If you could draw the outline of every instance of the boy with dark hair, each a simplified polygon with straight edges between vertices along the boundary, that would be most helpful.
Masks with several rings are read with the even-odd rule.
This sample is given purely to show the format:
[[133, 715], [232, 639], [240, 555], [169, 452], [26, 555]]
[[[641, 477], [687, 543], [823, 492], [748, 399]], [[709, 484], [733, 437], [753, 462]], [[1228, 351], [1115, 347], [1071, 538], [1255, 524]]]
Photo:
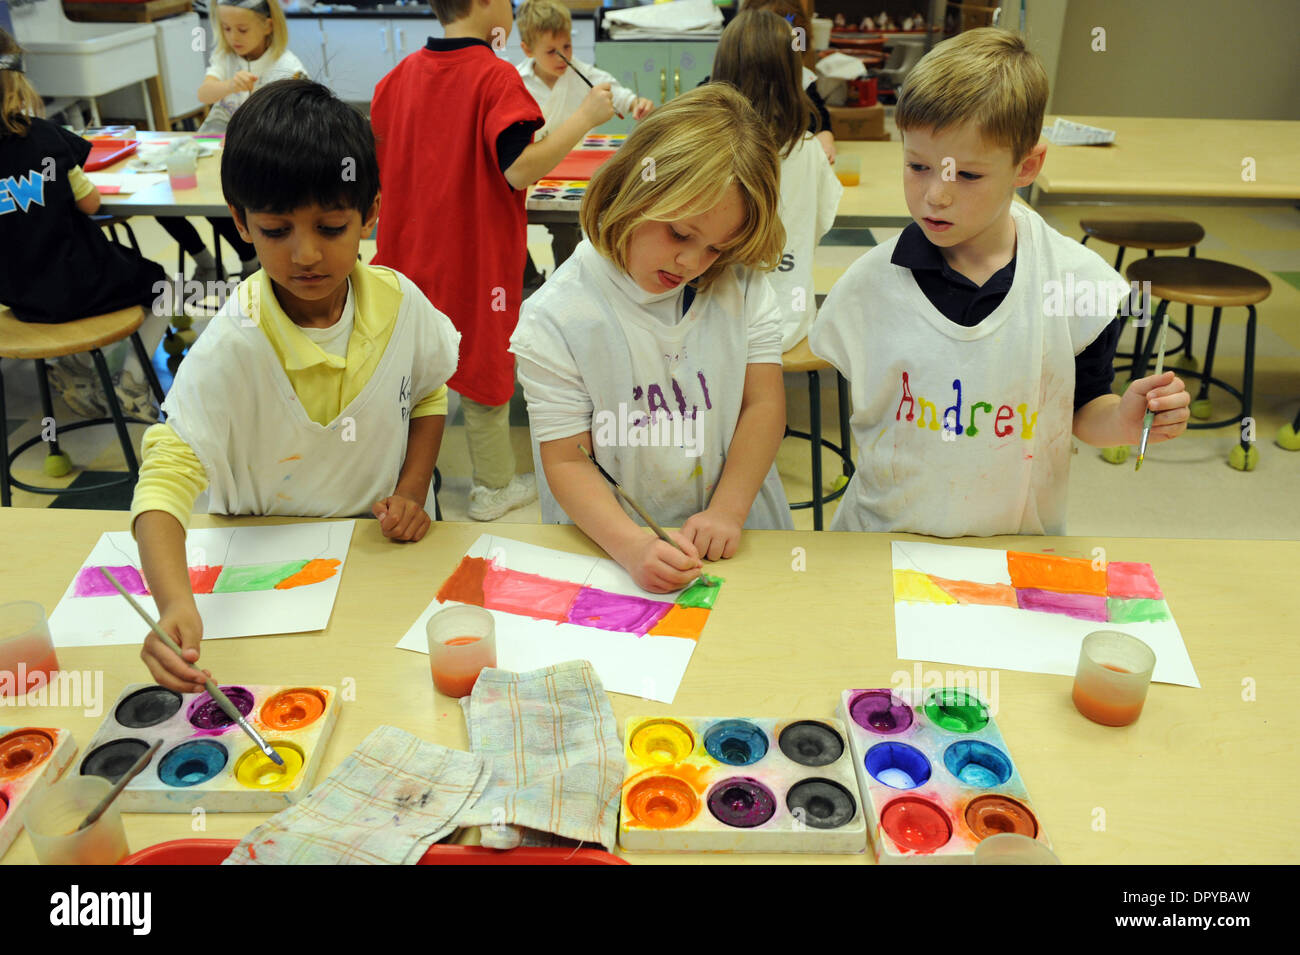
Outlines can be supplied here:
[[379, 211], [379, 175], [371, 130], [363, 117], [318, 83], [286, 79], [257, 90], [230, 120], [221, 166], [223, 192], [240, 233], [256, 247], [263, 268], [241, 284], [192, 349], [163, 406], [168, 420], [145, 433], [140, 478], [132, 505], [132, 527], [162, 626], [184, 650], [181, 660], [151, 633], [141, 654], [157, 683], [185, 693], [202, 690], [202, 674], [195, 667], [202, 630], [187, 571], [184, 530], [197, 497], [206, 487], [212, 513], [334, 517], [373, 513], [389, 539], [419, 541], [431, 526], [426, 505], [446, 415], [446, 381], [456, 367], [459, 334], [401, 273], [357, 261], [360, 238], [372, 229]]
[[552, 171], [589, 129], [613, 116], [609, 84], [596, 84], [576, 111], [540, 142], [531, 141], [544, 119], [513, 66], [495, 53], [503, 49], [514, 19], [510, 0], [433, 0], [432, 4], [446, 35], [407, 57], [377, 85], [370, 110], [389, 206], [399, 212], [382, 218], [375, 260], [407, 273], [464, 336], [461, 365], [448, 384], [461, 395], [473, 473], [468, 512], [475, 520], [492, 520], [537, 498], [534, 475], [518, 475], [509, 432], [509, 403], [514, 391], [514, 363], [508, 346], [518, 318], [526, 253], [525, 188]]

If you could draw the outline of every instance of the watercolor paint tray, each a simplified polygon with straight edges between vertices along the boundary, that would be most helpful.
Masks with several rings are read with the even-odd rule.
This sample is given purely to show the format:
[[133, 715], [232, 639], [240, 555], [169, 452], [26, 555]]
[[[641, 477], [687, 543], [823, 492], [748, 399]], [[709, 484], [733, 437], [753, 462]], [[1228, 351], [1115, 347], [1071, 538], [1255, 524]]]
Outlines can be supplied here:
[[785, 852], [856, 853], [866, 850], [866, 820], [843, 724], [833, 719], [792, 718], [646, 717], [628, 718], [624, 740], [627, 771], [622, 791], [619, 842], [626, 851]]
[[335, 688], [326, 686], [292, 686], [222, 685], [222, 689], [250, 723], [286, 762], [283, 768], [276, 766], [206, 693], [182, 694], [154, 684], [128, 685], [105, 717], [79, 764], [79, 773], [117, 780], [158, 737], [165, 739], [162, 747], [118, 799], [123, 812], [187, 812], [196, 807], [209, 812], [275, 812], [297, 802], [310, 790], [341, 707]]
[[[537, 847], [523, 846], [510, 850], [499, 850], [473, 845], [431, 845], [415, 864], [419, 866], [444, 865], [629, 865], [626, 861], [600, 849], [574, 849], [566, 847]], [[122, 859], [121, 865], [219, 865], [237, 847], [238, 839], [182, 839], [165, 842], [138, 851]]]
[[972, 863], [974, 848], [983, 838], [1005, 832], [1025, 834], [1051, 847], [1002, 736], [983, 701], [972, 691], [957, 688], [899, 689], [880, 688], [843, 690], [838, 714], [848, 727], [853, 762], [868, 815], [872, 845], [879, 863]]
[[52, 786], [74, 760], [77, 748], [71, 732], [64, 729], [41, 727], [14, 727], [0, 726], [0, 856], [4, 855], [21, 829], [27, 800]]

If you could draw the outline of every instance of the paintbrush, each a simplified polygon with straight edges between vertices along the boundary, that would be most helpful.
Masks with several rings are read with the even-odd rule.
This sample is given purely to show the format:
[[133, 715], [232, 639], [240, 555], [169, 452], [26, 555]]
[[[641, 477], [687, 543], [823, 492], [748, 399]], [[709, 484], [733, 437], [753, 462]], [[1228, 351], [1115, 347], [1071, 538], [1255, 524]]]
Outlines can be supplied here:
[[[633, 499], [628, 495], [617, 481], [596, 461], [594, 456], [580, 443], [579, 448], [588, 458], [617, 493], [641, 518], [652, 531], [662, 540], [680, 551], [685, 553], [679, 544], [667, 534], [665, 530]], [[714, 586], [718, 581], [706, 574], [701, 574], [699, 580], [707, 586]]]
[[[585, 84], [594, 89], [594, 86], [588, 78], [570, 61], [561, 53], [557, 51], [557, 55], [561, 58]], [[623, 114], [615, 110], [615, 115], [621, 120], [625, 118]]]
[[[1148, 407], [1143, 420], [1143, 428], [1138, 456], [1135, 465], [1135, 471], [1140, 469], [1148, 443], [1150, 431], [1153, 423], [1154, 412]], [[1166, 348], [1166, 342], [1169, 325], [1167, 316], [1162, 323], [1158, 352], [1158, 358], [1154, 374], [1157, 378], [1162, 374]]]
[[94, 824], [126, 787], [148, 764], [163, 742], [163, 739], [158, 739], [145, 751], [122, 777], [115, 783], [107, 794], [99, 801], [74, 832], [83, 830]]
[[[277, 765], [284, 766], [283, 759], [246, 720], [243, 715], [210, 677], [205, 680], [206, 690], [223, 711], [253, 740], [265, 755]], [[157, 624], [123, 587], [107, 567], [101, 567], [101, 572], [152, 629], [168, 648], [181, 657], [182, 650], [173, 639], [164, 631]]]

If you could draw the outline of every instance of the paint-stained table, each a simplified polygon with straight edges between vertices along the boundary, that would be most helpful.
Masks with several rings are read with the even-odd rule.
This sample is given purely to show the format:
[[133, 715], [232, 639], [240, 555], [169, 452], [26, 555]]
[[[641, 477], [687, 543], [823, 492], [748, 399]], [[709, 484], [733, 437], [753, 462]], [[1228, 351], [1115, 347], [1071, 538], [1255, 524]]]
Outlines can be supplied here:
[[[1294, 675], [1300, 667], [1289, 587], [1300, 562], [1300, 542], [1041, 538], [998, 538], [965, 542], [970, 546], [1040, 550], [1089, 558], [1101, 546], [1109, 559], [1151, 561], [1185, 638], [1203, 689], [1154, 684], [1141, 720], [1126, 729], [1105, 728], [1081, 718], [1070, 701], [1071, 678], [1009, 671], [988, 674], [998, 723], [1058, 854], [1067, 863], [1277, 863], [1295, 860], [1294, 794], [1300, 786], [1291, 716]], [[611, 695], [619, 727], [631, 715], [831, 716], [842, 688], [880, 686], [968, 668], [896, 659], [892, 605], [890, 536], [799, 532], [749, 532], [736, 557], [715, 567], [727, 580], [673, 705]], [[345, 703], [321, 772], [328, 773], [378, 724], [391, 724], [448, 747], [468, 748], [461, 708], [432, 689], [427, 657], [393, 647], [484, 526], [438, 523], [418, 545], [395, 545], [384, 540], [375, 521], [361, 520], [357, 526], [330, 627], [322, 633], [214, 641], [204, 644], [202, 662], [224, 682], [328, 684], [352, 687], [355, 698]], [[0, 600], [37, 600], [51, 611], [101, 532], [126, 528], [124, 513], [7, 508], [0, 511]], [[132, 850], [180, 837], [239, 838], [266, 816], [209, 813], [202, 832], [194, 832], [190, 815], [128, 814], [124, 818]], [[105, 706], [127, 685], [149, 679], [136, 647], [64, 648], [57, 653], [64, 669], [102, 674]], [[76, 708], [34, 708], [0, 706], [0, 723], [66, 726], [84, 749], [100, 720]], [[550, 547], [594, 555], [594, 546], [573, 527], [493, 524], [491, 532]], [[870, 856], [754, 856], [746, 861], [869, 862]], [[628, 854], [633, 862], [734, 861], [735, 856], [640, 855]], [[21, 835], [2, 861], [33, 862], [30, 841]], [[228, 525], [228, 520], [197, 516], [195, 526]]]

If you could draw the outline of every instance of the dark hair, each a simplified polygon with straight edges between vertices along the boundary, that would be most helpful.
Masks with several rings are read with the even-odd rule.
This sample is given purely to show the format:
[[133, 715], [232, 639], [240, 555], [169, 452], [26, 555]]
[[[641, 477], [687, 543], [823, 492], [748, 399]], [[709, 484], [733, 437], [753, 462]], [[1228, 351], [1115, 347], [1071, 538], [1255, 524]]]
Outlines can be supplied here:
[[357, 209], [364, 217], [378, 193], [380, 182], [374, 139], [370, 124], [357, 110], [337, 99], [327, 87], [309, 80], [285, 79], [259, 88], [235, 112], [228, 124], [221, 164], [221, 182], [225, 200], [243, 216], [248, 211], [283, 214], [313, 203], [328, 208]]

